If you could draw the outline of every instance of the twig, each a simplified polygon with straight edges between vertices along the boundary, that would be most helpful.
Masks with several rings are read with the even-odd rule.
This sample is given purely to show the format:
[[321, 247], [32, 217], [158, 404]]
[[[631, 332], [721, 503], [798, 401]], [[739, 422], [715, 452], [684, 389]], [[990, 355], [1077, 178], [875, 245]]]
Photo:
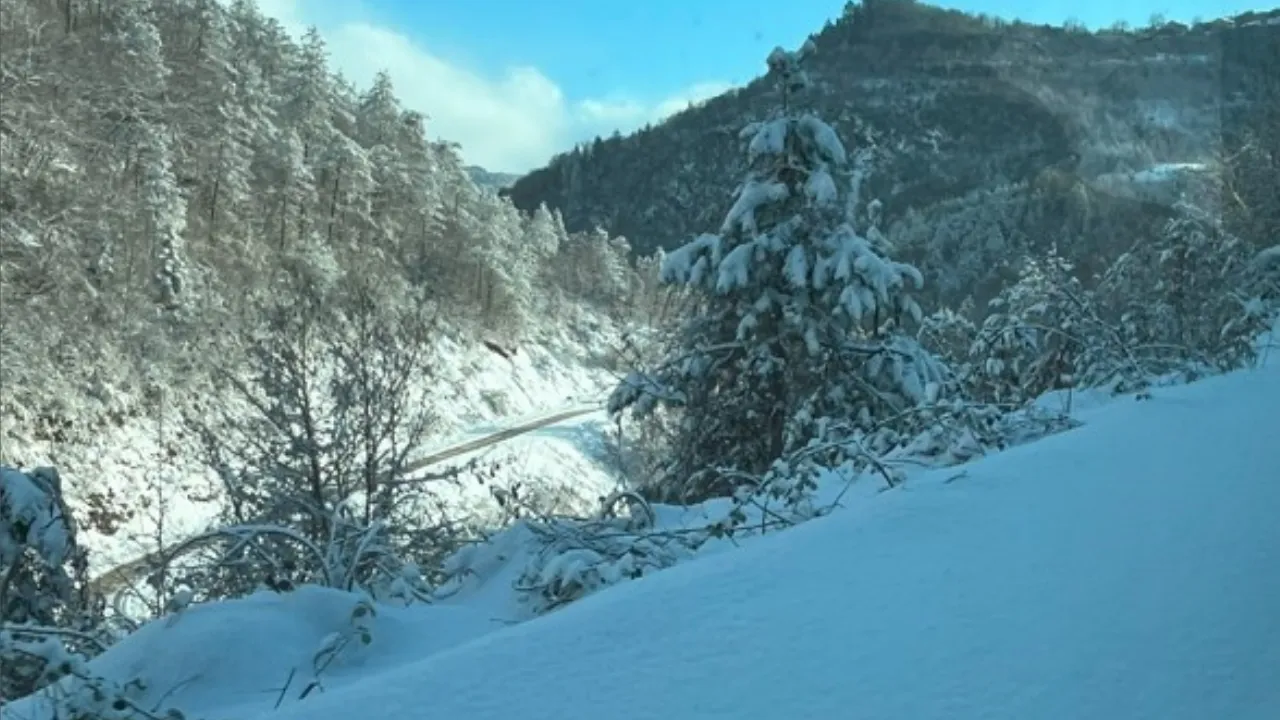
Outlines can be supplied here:
[[291, 668], [285, 684], [280, 690], [275, 703], [272, 709], [279, 709], [296, 674], [296, 666], [295, 668]]

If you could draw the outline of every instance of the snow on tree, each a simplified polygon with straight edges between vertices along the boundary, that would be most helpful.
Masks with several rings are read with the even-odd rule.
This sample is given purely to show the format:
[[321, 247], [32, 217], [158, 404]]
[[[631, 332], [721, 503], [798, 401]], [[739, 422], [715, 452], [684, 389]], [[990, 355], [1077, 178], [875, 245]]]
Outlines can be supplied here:
[[171, 147], [163, 129], [142, 123], [140, 127], [139, 169], [141, 176], [139, 186], [143, 226], [150, 237], [154, 252], [156, 297], [159, 304], [168, 309], [176, 309], [185, 291], [189, 274], [184, 254], [187, 203], [177, 184], [172, 168]]
[[[918, 321], [922, 313], [909, 292], [923, 285], [916, 268], [887, 258], [881, 235], [854, 227], [839, 191], [848, 153], [832, 127], [815, 115], [795, 108], [796, 95], [809, 83], [801, 64], [814, 47], [809, 41], [797, 53], [775, 49], [768, 57], [769, 72], [776, 78], [782, 106], [769, 118], [743, 128], [750, 168], [718, 233], [702, 235], [667, 255], [662, 268], [662, 281], [690, 288], [700, 299], [667, 357], [656, 369], [632, 373], [611, 395], [609, 407], [615, 414], [630, 407], [642, 415], [661, 405], [680, 408], [680, 429], [657, 494], [689, 499], [730, 493], [745, 482], [754, 482], [779, 459], [822, 441], [880, 429], [881, 424], [934, 397], [945, 374], [941, 364], [903, 331], [906, 323]], [[838, 448], [825, 458], [838, 463]]]
[[1210, 372], [1222, 372], [1246, 366], [1254, 359], [1256, 337], [1270, 327], [1275, 306], [1267, 301], [1266, 278], [1256, 260], [1256, 248], [1226, 229], [1222, 217], [1183, 201], [1174, 207], [1175, 213], [1154, 238], [1142, 241], [1120, 256], [1100, 283], [1099, 292], [1145, 372], [1150, 375], [1177, 373], [1191, 378]]
[[[60, 481], [56, 472], [46, 468], [27, 474], [8, 468], [0, 468], [0, 522], [4, 523], [0, 536], [0, 567], [4, 567], [6, 580], [18, 572], [11, 569], [24, 558], [23, 553], [29, 549], [45, 568], [57, 571], [69, 560], [74, 547], [75, 528], [63, 504]], [[10, 606], [8, 595], [0, 595], [6, 619], [24, 620], [29, 616], [38, 615], [40, 602]], [[0, 589], [7, 592], [24, 590], [20, 585], [7, 582]], [[19, 612], [21, 617], [10, 618], [11, 612]], [[70, 582], [64, 575], [62, 585]]]
[[315, 27], [309, 27], [286, 69], [288, 93], [283, 109], [285, 117], [296, 125], [304, 150], [304, 154], [309, 161], [312, 151], [323, 146], [328, 138], [336, 130], [333, 126], [333, 111], [336, 100], [335, 91], [327, 64], [328, 52], [325, 42]]
[[1097, 291], [1086, 287], [1076, 274], [1073, 265], [1052, 250], [1043, 259], [1024, 259], [1018, 280], [989, 302], [988, 315], [970, 349], [971, 371], [966, 379], [966, 390], [979, 400], [1017, 408], [1051, 390], [1079, 387], [1108, 387], [1120, 393], [1145, 388], [1152, 374], [1121, 327], [1113, 321]]
[[[380, 325], [379, 347], [365, 355], [370, 365], [434, 344], [393, 316], [417, 303], [439, 309], [444, 331], [466, 336], [482, 330], [513, 336], [560, 321], [582, 304], [626, 308], [619, 298], [635, 284], [625, 242], [600, 234], [598, 244], [579, 243], [582, 257], [601, 270], [567, 293], [575, 255], [558, 210], [543, 210], [528, 218], [495, 192], [476, 190], [454, 144], [427, 139], [424, 115], [405, 108], [385, 74], [359, 88], [334, 75], [318, 32], [297, 39], [248, 0], [124, 0], [104, 4], [4, 2], [0, 41], [4, 53], [0, 145], [0, 239], [5, 309], [0, 315], [0, 461], [35, 457], [54, 442], [73, 446], [171, 414], [195, 414], [244, 399], [224, 381], [223, 374], [251, 384], [261, 367], [236, 344], [270, 344], [273, 323], [288, 325], [310, 310], [307, 297], [339, 294], [344, 278], [363, 276], [394, 290], [389, 322]], [[403, 408], [408, 396], [391, 391], [384, 408]], [[97, 469], [72, 463], [67, 477]], [[343, 393], [373, 392], [352, 387], [349, 375]], [[148, 402], [163, 387], [165, 402]], [[424, 391], [438, 388], [418, 375]]]
[[24, 696], [67, 672], [51, 660], [69, 657], [63, 640], [72, 640], [71, 647], [91, 651], [83, 643], [95, 644], [89, 634], [95, 621], [96, 604], [87, 587], [87, 553], [77, 544], [76, 525], [64, 501], [61, 478], [54, 468], [42, 467], [27, 472], [0, 465], [0, 705], [4, 700]]
[[1266, 291], [1267, 273], [1261, 269], [1252, 246], [1225, 230], [1220, 217], [1183, 202], [1155, 236], [1142, 236], [1110, 265], [1092, 287], [1086, 287], [1071, 264], [1052, 251], [1039, 260], [1026, 259], [1019, 278], [990, 303], [989, 314], [971, 348], [972, 372], [967, 375], [969, 392], [986, 401], [1020, 406], [1049, 390], [1072, 387], [1105, 387], [1116, 392], [1142, 391], [1154, 382], [1182, 381], [1246, 366], [1255, 358], [1257, 336], [1269, 327], [1275, 308]]
[[157, 95], [163, 91], [170, 73], [164, 62], [162, 41], [159, 30], [151, 20], [151, 3], [146, 0], [122, 0], [111, 5], [104, 24], [105, 51], [101, 71], [115, 77], [120, 84], [120, 95], [113, 100], [135, 110], [152, 103]]

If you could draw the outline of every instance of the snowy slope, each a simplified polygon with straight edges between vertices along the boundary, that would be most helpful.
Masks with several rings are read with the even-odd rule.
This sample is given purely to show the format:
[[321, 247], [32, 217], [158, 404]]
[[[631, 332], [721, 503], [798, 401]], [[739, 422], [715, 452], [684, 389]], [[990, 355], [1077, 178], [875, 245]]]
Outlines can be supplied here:
[[[541, 511], [581, 515], [598, 510], [600, 498], [618, 489], [619, 481], [616, 472], [605, 455], [603, 427], [607, 420], [604, 410], [596, 410], [582, 415], [550, 424], [479, 450], [458, 455], [430, 468], [433, 473], [456, 467], [463, 470], [458, 482], [440, 487], [435, 501], [458, 517], [471, 517], [491, 527], [498, 527], [502, 511], [492, 500], [492, 490], [517, 488]], [[516, 427], [537, 418], [533, 418], [478, 425], [465, 437], [475, 439], [494, 434], [508, 427]], [[464, 468], [474, 460], [481, 468], [494, 467], [493, 471], [483, 470], [475, 475], [485, 478], [481, 482]], [[455, 439], [448, 446], [460, 444]]]
[[[1242, 720], [1280, 718], [1280, 456], [1280, 363], [1271, 367], [1158, 391], [1151, 401], [1124, 400], [1090, 409], [1085, 427], [948, 471], [918, 475], [897, 491], [869, 495], [849, 510], [595, 594], [548, 616], [509, 627], [498, 609], [480, 604], [380, 609], [371, 643], [322, 673], [323, 690], [295, 699], [312, 675], [312, 657], [327, 634], [344, 629], [355, 597], [314, 589], [197, 608], [153, 624], [93, 662], [99, 671], [122, 680], [141, 673], [153, 693], [201, 718], [341, 720], [357, 717], [565, 720], [607, 717], [612, 720], [932, 718]], [[4, 719], [40, 716], [25, 702], [5, 708]]]
[[[61, 444], [5, 438], [2, 444], [9, 461], [28, 466], [50, 465], [59, 468], [71, 503], [81, 517], [95, 496], [112, 498], [105, 504], [130, 508], [134, 513], [111, 534], [85, 527], [80, 539], [90, 550], [91, 572], [96, 575], [157, 548], [158, 507], [164, 507], [164, 542], [169, 545], [204, 530], [221, 508], [220, 488], [215, 478], [201, 463], [193, 440], [176, 441], [179, 422], [142, 418], [125, 427], [104, 429], [82, 444]], [[504, 359], [476, 342], [442, 335], [437, 341], [437, 411], [442, 422], [438, 434], [422, 451], [427, 454], [546, 415], [591, 405], [603, 395], [614, 379], [610, 373], [583, 360], [600, 352], [611, 340], [614, 330], [605, 322], [588, 316], [575, 320], [576, 334], [543, 332], [537, 341], [526, 342], [514, 356]], [[524, 478], [526, 482], [559, 484], [565, 477], [546, 474]], [[147, 481], [164, 478], [162, 499], [147, 490]], [[167, 442], [178, 442], [178, 457], [171, 457], [162, 450]], [[485, 495], [468, 492], [459, 493], [459, 500], [479, 498], [485, 511]], [[563, 445], [550, 449], [562, 456], [567, 452]]]

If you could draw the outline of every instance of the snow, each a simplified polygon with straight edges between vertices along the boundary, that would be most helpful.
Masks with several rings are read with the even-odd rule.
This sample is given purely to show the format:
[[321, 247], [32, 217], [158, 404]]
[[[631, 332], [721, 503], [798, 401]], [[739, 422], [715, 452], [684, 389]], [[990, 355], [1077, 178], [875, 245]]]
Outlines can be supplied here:
[[799, 122], [799, 128], [801, 132], [811, 137], [824, 161], [838, 165], [844, 165], [847, 161], [847, 156], [845, 148], [834, 129], [827, 123], [814, 115], [804, 115]]
[[1242, 27], [1248, 27], [1252, 26], [1256, 27], [1261, 26], [1280, 26], [1280, 17], [1271, 17], [1269, 18], [1263, 18], [1249, 21], [1240, 25]]
[[607, 413], [596, 404], [593, 411], [566, 420], [542, 426], [529, 432], [473, 452], [461, 454], [430, 468], [434, 473], [450, 468], [463, 468], [470, 462], [497, 468], [483, 480], [478, 480], [486, 473], [462, 474], [459, 482], [440, 489], [438, 499], [444, 509], [458, 516], [470, 516], [482, 523], [495, 523], [502, 513], [493, 501], [493, 491], [510, 492], [513, 488], [541, 508], [571, 514], [589, 513], [596, 509], [600, 498], [613, 492], [618, 484], [616, 472], [605, 454], [603, 439]]
[[747, 237], [753, 235], [757, 229], [755, 213], [761, 206], [782, 200], [789, 196], [789, 190], [785, 184], [771, 180], [761, 180], [749, 179], [743, 185], [734, 204], [727, 213], [721, 227], [721, 233], [728, 234], [739, 228]]
[[[163, 448], [176, 439], [181, 423], [171, 416], [167, 418], [141, 417], [121, 427], [103, 428], [84, 444], [38, 442], [4, 437], [5, 457], [26, 464], [58, 467], [69, 503], [78, 517], [95, 497], [111, 498], [110, 503], [137, 505], [138, 498], [148, 498], [151, 507], [140, 507], [113, 532], [102, 532], [96, 527], [81, 527], [77, 539], [89, 550], [90, 572], [95, 576], [156, 549], [157, 506], [164, 506], [164, 543], [172, 544], [205, 530], [221, 508], [220, 486], [200, 460], [193, 442], [177, 440], [183, 452], [170, 458]], [[437, 410], [442, 422], [438, 435], [422, 449], [425, 455], [563, 411], [596, 407], [616, 378], [604, 369], [587, 365], [582, 358], [601, 354], [616, 332], [607, 321], [576, 310], [577, 317], [563, 323], [575, 332], [538, 332], [509, 358], [500, 357], [471, 337], [443, 336], [437, 340]], [[566, 459], [593, 472], [596, 466], [562, 443], [552, 443], [544, 457], [526, 463], [540, 468], [540, 475], [525, 478], [526, 484], [564, 485], [565, 475], [549, 467], [553, 459]], [[476, 511], [492, 511], [491, 497], [466, 486], [449, 499], [456, 505], [474, 501]], [[147, 489], [147, 479], [161, 479], [165, 497], [156, 499]], [[589, 484], [601, 484], [597, 474]]]
[[0, 467], [0, 525], [5, 531], [0, 533], [0, 567], [10, 567], [26, 548], [32, 548], [49, 566], [59, 566], [65, 559], [70, 547], [69, 531], [56, 495], [57, 475], [47, 468], [37, 470], [29, 474], [5, 467]]
[[817, 206], [824, 206], [833, 204], [838, 200], [839, 196], [835, 181], [826, 169], [820, 168], [813, 171], [809, 176], [806, 182], [805, 189], [806, 194]]
[[788, 129], [788, 122], [786, 118], [775, 118], [771, 120], [756, 124], [749, 124], [743, 129], [742, 134], [752, 136], [748, 145], [748, 160], [753, 163], [760, 155], [779, 155], [783, 153], [785, 148], [785, 140]]
[[1174, 204], [1191, 181], [1207, 172], [1208, 166], [1202, 163], [1190, 162], [1166, 162], [1155, 164], [1137, 171], [1105, 173], [1093, 179], [1092, 184], [1098, 190], [1125, 197], [1169, 204]]
[[724, 257], [720, 264], [715, 286], [716, 292], [723, 294], [744, 288], [749, 284], [751, 262], [755, 258], [757, 248], [755, 242], [747, 241], [729, 251]]
[[702, 234], [690, 242], [666, 254], [663, 259], [660, 273], [662, 281], [666, 283], [677, 282], [697, 282], [701, 272], [705, 272], [706, 255], [718, 256], [721, 244], [721, 237], [711, 234]]
[[1134, 181], [1141, 183], [1153, 183], [1168, 182], [1190, 173], [1200, 173], [1205, 172], [1209, 169], [1202, 163], [1159, 163], [1148, 168], [1137, 172], [1133, 174]]
[[1255, 257], [1255, 262], [1260, 266], [1269, 266], [1273, 264], [1280, 264], [1280, 243], [1261, 250]]
[[[119, 679], [142, 675], [154, 700], [164, 695], [190, 717], [289, 720], [347, 720], [352, 717], [572, 720], [882, 718], [1261, 720], [1280, 717], [1280, 572], [1280, 446], [1274, 440], [1275, 408], [1280, 406], [1280, 362], [1186, 386], [1156, 389], [1147, 401], [1129, 397], [1087, 405], [1083, 427], [948, 470], [918, 472], [894, 490], [879, 492], [865, 481], [828, 517], [731, 546], [727, 543], [667, 570], [605, 589], [545, 616], [510, 626], [510, 583], [517, 562], [497, 562], [487, 570], [487, 582], [432, 606], [378, 607], [370, 645], [355, 648], [323, 673], [323, 691], [296, 701], [323, 639], [348, 627], [355, 596], [313, 589], [193, 608], [152, 624], [91, 663], [93, 669]], [[28, 700], [0, 711], [3, 720], [40, 719]], [[657, 509], [660, 524], [689, 521], [702, 510]], [[503, 535], [500, 558], [519, 561], [519, 532]], [[291, 691], [281, 692], [291, 671], [297, 675]]]
[[794, 245], [789, 251], [784, 266], [784, 274], [791, 286], [795, 288], [806, 288], [810, 286], [809, 265], [806, 249], [803, 245]]
[[[279, 697], [293, 701], [317, 675], [313, 660], [335, 632], [347, 627], [358, 596], [323, 588], [305, 587], [287, 596], [266, 592], [216, 605], [195, 606], [145, 627], [113, 649], [108, 677], [124, 679], [142, 670], [157, 698], [170, 689], [183, 707], [196, 708], [209, 719], [242, 717], [274, 706]], [[365, 654], [348, 651], [320, 675], [321, 682], [357, 668], [364, 673], [384, 670], [396, 660], [442, 651], [502, 626], [500, 622], [471, 609], [456, 607], [432, 607], [429, 616], [413, 608], [378, 606], [373, 624], [378, 651]], [[40, 709], [19, 701], [0, 710], [0, 719], [15, 720], [37, 715]]]

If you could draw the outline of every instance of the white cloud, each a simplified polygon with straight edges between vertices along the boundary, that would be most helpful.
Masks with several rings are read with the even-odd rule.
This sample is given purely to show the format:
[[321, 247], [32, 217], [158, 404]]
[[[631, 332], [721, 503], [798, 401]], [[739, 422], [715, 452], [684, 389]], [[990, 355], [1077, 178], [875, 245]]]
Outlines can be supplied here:
[[655, 101], [645, 101], [619, 94], [571, 102], [556, 83], [534, 67], [510, 67], [499, 77], [489, 76], [437, 55], [399, 31], [357, 20], [327, 22], [311, 16], [304, 0], [258, 0], [263, 12], [279, 20], [295, 34], [311, 21], [318, 25], [329, 47], [333, 67], [360, 86], [366, 86], [378, 70], [388, 70], [404, 106], [427, 114], [430, 134], [460, 143], [465, 160], [494, 171], [523, 172], [544, 164], [554, 154], [584, 140], [618, 130], [626, 132], [658, 120], [729, 89], [729, 83], [702, 82]]
[[663, 119], [695, 104], [705, 101], [730, 89], [733, 85], [723, 82], [702, 82], [681, 90], [670, 96], [654, 103], [646, 103], [626, 98], [604, 99], [590, 99], [578, 102], [574, 109], [577, 116], [584, 124], [597, 127], [608, 127], [610, 132], [616, 127], [626, 130], [633, 129], [646, 123]]

